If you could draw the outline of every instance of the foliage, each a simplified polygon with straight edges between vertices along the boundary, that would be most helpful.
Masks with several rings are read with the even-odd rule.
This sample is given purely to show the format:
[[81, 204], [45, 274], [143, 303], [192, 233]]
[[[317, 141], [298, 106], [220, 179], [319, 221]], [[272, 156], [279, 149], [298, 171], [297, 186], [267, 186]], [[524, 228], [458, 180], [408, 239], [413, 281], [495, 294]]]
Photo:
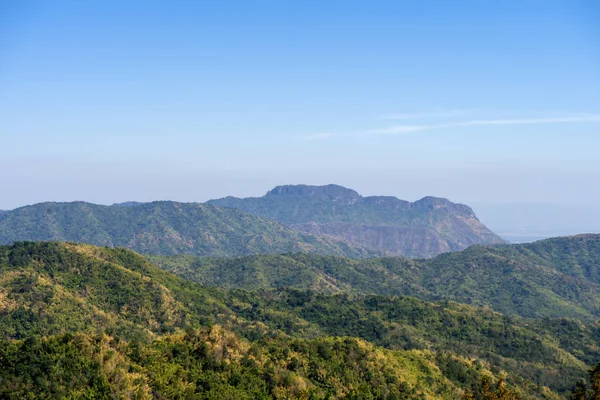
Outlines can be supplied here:
[[593, 367], [589, 371], [587, 382], [583, 379], [577, 382], [573, 388], [571, 394], [570, 398], [573, 400], [596, 400], [600, 399], [600, 363], [598, 363]]
[[350, 338], [293, 339], [280, 335], [252, 343], [217, 325], [211, 328], [189, 329], [185, 332], [166, 335], [151, 342], [120, 342], [106, 335], [86, 334], [63, 334], [49, 338], [0, 343], [0, 358], [3, 367], [0, 371], [0, 397], [12, 399], [35, 398], [104, 398], [169, 399], [184, 398], [207, 399], [325, 399], [329, 398], [394, 399], [434, 398], [451, 399], [459, 397], [462, 391], [442, 376], [432, 364], [411, 353], [381, 349], [361, 340]]
[[494, 387], [490, 381], [490, 377], [483, 376], [480, 385], [472, 388], [463, 395], [463, 400], [519, 400], [519, 395], [507, 388], [505, 382], [501, 379]]
[[329, 238], [299, 232], [279, 223], [231, 209], [225, 209], [210, 205], [161, 201], [127, 206], [117, 205], [110, 207], [81, 202], [65, 203], [40, 203], [0, 214], [0, 244], [7, 244], [23, 240], [36, 241], [58, 240], [79, 242], [105, 246], [123, 246], [143, 253], [154, 254], [193, 254], [207, 256], [237, 256], [260, 253], [309, 252], [354, 257], [361, 257], [374, 253]]
[[[475, 362], [499, 373], [507, 373], [506, 381], [513, 385], [524, 387], [528, 391], [535, 391], [542, 387], [549, 387], [563, 394], [570, 389], [572, 382], [585, 374], [586, 360], [600, 359], [600, 354], [596, 341], [598, 325], [577, 325], [579, 329], [570, 331], [567, 336], [561, 336], [559, 331], [546, 327], [543, 321], [535, 321], [510, 318], [498, 313], [449, 302], [439, 303], [428, 303], [409, 297], [393, 297], [369, 296], [354, 298], [343, 294], [331, 296], [307, 292], [287, 290], [274, 292], [266, 292], [261, 295], [245, 292], [233, 292], [229, 295], [245, 300], [233, 309], [246, 319], [257, 320], [291, 334], [298, 332], [303, 336], [308, 336], [317, 329], [327, 335], [345, 335], [359, 337], [388, 348], [427, 351], [436, 354], [436, 363], [446, 376], [458, 383], [471, 385], [477, 383], [477, 379], [464, 364]], [[304, 326], [281, 317], [292, 314], [312, 325]], [[578, 338], [577, 344], [560, 346], [572, 337]]]
[[0, 249], [0, 397], [29, 398], [209, 398], [313, 398], [459, 398], [487, 376], [496, 383], [502, 378], [511, 392], [517, 392], [524, 398], [555, 398], [568, 392], [572, 383], [585, 376], [586, 370], [600, 358], [598, 346], [598, 325], [568, 320], [525, 320], [474, 307], [450, 302], [427, 302], [411, 297], [390, 297], [341, 293], [333, 295], [288, 289], [260, 291], [230, 290], [206, 287], [165, 272], [132, 251], [66, 243], [20, 243]]
[[315, 290], [324, 293], [358, 293], [388, 295], [408, 295], [427, 300], [445, 299], [484, 307], [488, 306], [507, 314], [529, 317], [565, 317], [589, 320], [600, 317], [600, 235], [581, 235], [573, 237], [551, 239], [529, 244], [493, 246], [475, 246], [461, 252], [444, 254], [432, 259], [410, 260], [400, 258], [350, 259], [304, 254], [251, 256], [234, 259], [197, 258], [190, 256], [158, 257], [150, 258], [161, 268], [206, 285], [254, 290], [284, 287]]

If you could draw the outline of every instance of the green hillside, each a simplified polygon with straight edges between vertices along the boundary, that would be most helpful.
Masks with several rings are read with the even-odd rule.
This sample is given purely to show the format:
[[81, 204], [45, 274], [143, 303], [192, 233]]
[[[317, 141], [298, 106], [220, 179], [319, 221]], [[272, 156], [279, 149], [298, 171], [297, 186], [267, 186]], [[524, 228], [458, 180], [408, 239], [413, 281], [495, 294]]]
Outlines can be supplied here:
[[192, 254], [217, 257], [292, 252], [309, 252], [357, 257], [373, 253], [332, 239], [299, 232], [276, 222], [235, 210], [194, 203], [180, 203], [163, 201], [143, 204], [104, 206], [81, 202], [65, 203], [40, 203], [0, 214], [0, 244], [7, 244], [24, 240], [41, 241], [55, 240], [79, 242], [107, 246], [120, 246], [149, 254]]
[[469, 207], [440, 198], [426, 197], [413, 203], [388, 196], [362, 197], [355, 191], [336, 185], [318, 186], [291, 185], [275, 187], [263, 197], [242, 199], [230, 197], [209, 201], [210, 204], [238, 209], [251, 214], [269, 218], [310, 233], [330, 236], [387, 254], [411, 257], [430, 257], [444, 252], [462, 250], [474, 244], [486, 244], [503, 243], [504, 241], [484, 226]]
[[251, 290], [284, 287], [315, 290], [324, 293], [342, 292], [387, 295], [409, 295], [428, 300], [444, 299], [481, 306], [490, 306], [494, 309], [508, 314], [529, 317], [564, 317], [594, 319], [600, 317], [600, 235], [581, 235], [572, 237], [550, 239], [530, 244], [494, 246], [475, 246], [463, 251], [440, 255], [432, 259], [412, 260], [397, 258], [381, 258], [358, 260], [302, 254], [259, 256], [252, 256], [234, 259], [215, 259], [184, 256], [151, 258], [161, 268], [206, 285], [228, 288], [243, 288]]
[[416, 284], [419, 265], [418, 261], [399, 258], [375, 258], [358, 260], [336, 257], [296, 253], [280, 255], [255, 255], [237, 258], [210, 258], [187, 255], [175, 256], [149, 256], [148, 258], [163, 269], [204, 285], [221, 287], [226, 289], [239, 288], [250, 290], [265, 289], [275, 289], [284, 287], [305, 290], [312, 290], [324, 293], [338, 293], [342, 292], [393, 295], [403, 294], [416, 295], [421, 292], [425, 298], [433, 294]]
[[205, 287], [160, 270], [144, 258], [128, 250], [59, 243], [20, 243], [0, 248], [0, 397], [6, 398], [340, 398], [404, 398], [457, 399], [488, 376], [493, 383], [503, 378], [509, 390], [521, 393], [521, 398], [558, 398], [600, 358], [597, 342], [600, 330], [598, 325], [566, 320], [526, 320], [506, 317], [492, 311], [449, 302], [431, 303], [409, 297], [326, 295], [310, 291], [285, 290], [271, 291], [225, 290]]

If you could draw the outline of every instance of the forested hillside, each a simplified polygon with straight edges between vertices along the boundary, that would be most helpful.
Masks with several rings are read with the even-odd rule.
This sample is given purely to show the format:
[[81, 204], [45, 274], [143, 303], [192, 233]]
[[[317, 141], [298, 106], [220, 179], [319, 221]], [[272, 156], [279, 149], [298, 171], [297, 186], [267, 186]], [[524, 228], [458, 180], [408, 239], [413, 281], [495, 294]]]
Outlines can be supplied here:
[[267, 254], [289, 252], [311, 252], [319, 254], [340, 255], [351, 257], [359, 257], [374, 253], [327, 237], [322, 237], [300, 232], [273, 221], [234, 210], [195, 203], [182, 203], [161, 201], [150, 203], [131, 203], [109, 206], [104, 206], [81, 202], [65, 203], [42, 203], [20, 208], [0, 214], [0, 244], [7, 244], [23, 240], [38, 241], [52, 240], [82, 242], [97, 245], [120, 246], [149, 254], [192, 254], [206, 256], [238, 256], [250, 254]]
[[484, 244], [503, 243], [504, 241], [484, 226], [468, 206], [454, 203], [442, 198], [426, 197], [413, 203], [388, 196], [363, 197], [353, 190], [335, 185], [318, 186], [298, 185], [289, 185], [275, 187], [263, 197], [242, 199], [230, 197], [209, 201], [210, 204], [238, 209], [256, 215], [273, 219], [309, 233], [327, 235], [384, 253], [409, 257], [430, 257], [444, 252], [461, 250], [473, 244]]
[[504, 241], [483, 226], [469, 207], [438, 198], [427, 197], [413, 203], [390, 197], [362, 197], [352, 190], [333, 185], [321, 187], [299, 185], [277, 187], [261, 198], [239, 199], [229, 197], [204, 204], [161, 201], [148, 203], [128, 202], [104, 206], [82, 202], [60, 203], [40, 203], [0, 213], [0, 244], [8, 244], [20, 241], [70, 241], [115, 247], [122, 246], [145, 254], [160, 255], [191, 254], [201, 256], [226, 257], [260, 254], [276, 254], [298, 252], [359, 258], [387, 255], [401, 255], [409, 257], [430, 257], [444, 252], [460, 250], [475, 244], [496, 244]]
[[[59, 243], [20, 243], [0, 249], [0, 396], [7, 398], [69, 397], [198, 398], [424, 398], [456, 399], [474, 390], [505, 391], [519, 392], [522, 398], [560, 398], [600, 357], [597, 344], [600, 333], [599, 325], [566, 320], [524, 320], [465, 305], [448, 302], [431, 303], [409, 297], [391, 297], [342, 294], [330, 295], [288, 289], [260, 291], [230, 290], [205, 287], [160, 270], [144, 258], [128, 250]], [[493, 386], [486, 390], [488, 377]]]
[[386, 295], [409, 295], [428, 300], [446, 299], [481, 306], [489, 306], [497, 311], [528, 317], [563, 317], [591, 319], [600, 318], [600, 235], [582, 235], [573, 237], [557, 238], [528, 244], [493, 246], [475, 246], [463, 251], [440, 255], [432, 259], [412, 260], [397, 258], [381, 258], [357, 260], [301, 254], [254, 256], [232, 259], [216, 259], [185, 256], [167, 257], [152, 257], [153, 261], [162, 268], [203, 284], [228, 288], [260, 289], [286, 287], [315, 290], [324, 293], [360, 293]]

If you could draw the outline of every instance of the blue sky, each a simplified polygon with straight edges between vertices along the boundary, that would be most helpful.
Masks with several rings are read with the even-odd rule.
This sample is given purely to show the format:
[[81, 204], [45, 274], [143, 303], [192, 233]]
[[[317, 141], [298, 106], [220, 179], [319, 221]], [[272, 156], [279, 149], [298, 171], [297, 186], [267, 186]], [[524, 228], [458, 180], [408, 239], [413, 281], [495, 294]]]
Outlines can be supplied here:
[[99, 203], [163, 199], [201, 201], [226, 195], [258, 196], [277, 184], [296, 183], [321, 184], [338, 183], [368, 195], [384, 193], [412, 201], [429, 194], [471, 204], [552, 204], [567, 207], [597, 207], [600, 197], [600, 2], [575, 0], [371, 1], [47, 1], [7, 0], [0, 2], [0, 178], [3, 185], [0, 210], [43, 201], [85, 200]]

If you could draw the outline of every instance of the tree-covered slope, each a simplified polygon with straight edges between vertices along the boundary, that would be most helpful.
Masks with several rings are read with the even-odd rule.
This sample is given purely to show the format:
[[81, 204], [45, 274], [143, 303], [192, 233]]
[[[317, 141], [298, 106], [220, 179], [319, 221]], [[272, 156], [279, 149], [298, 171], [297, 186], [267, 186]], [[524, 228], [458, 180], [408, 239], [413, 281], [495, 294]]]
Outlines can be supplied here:
[[462, 252], [445, 254], [423, 263], [425, 267], [421, 275], [422, 284], [426, 289], [435, 290], [440, 297], [477, 305], [489, 304], [499, 311], [531, 317], [568, 317], [594, 319], [600, 318], [600, 282], [598, 278], [597, 271], [600, 266], [600, 235], [579, 235], [579, 236], [549, 239], [527, 244], [493, 247], [475, 246]]
[[225, 209], [214, 206], [194, 203], [181, 203], [164, 201], [144, 204], [104, 206], [81, 202], [65, 203], [42, 203], [21, 208], [0, 214], [0, 243], [5, 244], [26, 240], [37, 241], [58, 240], [88, 243], [96, 245], [119, 246], [150, 254], [192, 254], [208, 256], [236, 256], [260, 253], [309, 252], [359, 257], [370, 253], [366, 250], [329, 238], [299, 232], [276, 222], [231, 209]]
[[488, 310], [448, 302], [431, 303], [409, 297], [324, 295], [309, 291], [286, 290], [249, 292], [240, 289], [229, 291], [205, 287], [160, 270], [144, 258], [128, 250], [59, 243], [22, 243], [0, 247], [0, 394], [3, 398], [119, 398], [404, 398], [457, 399], [487, 375], [494, 381], [504, 378], [511, 390], [519, 392], [523, 398], [558, 398], [600, 357], [597, 342], [600, 337], [598, 325], [564, 320], [526, 320], [510, 318]]
[[273, 219], [310, 233], [328, 235], [352, 243], [392, 255], [401, 255], [409, 257], [430, 257], [443, 252], [462, 250], [473, 244], [487, 244], [500, 243], [504, 241], [484, 226], [469, 207], [440, 198], [426, 197], [413, 203], [386, 196], [361, 197], [357, 192], [336, 185], [318, 186], [296, 185], [298, 186], [279, 186], [270, 191], [264, 197], [243, 199], [230, 197], [209, 201], [210, 204], [238, 209], [256, 215]]
[[0, 341], [0, 359], [6, 360], [0, 373], [0, 397], [8, 399], [38, 398], [105, 399], [125, 398], [140, 399], [212, 399], [216, 400], [370, 398], [395, 399], [459, 399], [463, 391], [444, 376], [434, 363], [415, 353], [387, 350], [358, 339], [342, 338], [295, 339], [283, 336], [267, 337], [258, 344], [252, 342], [218, 326], [189, 330], [184, 333], [165, 335], [150, 343], [124, 342], [105, 335], [76, 333], [9, 343]]
[[221, 287], [226, 289], [239, 288], [250, 290], [265, 289], [275, 289], [284, 287], [305, 290], [313, 290], [322, 293], [359, 293], [389, 295], [418, 295], [421, 291], [423, 297], [430, 297], [434, 295], [418, 284], [419, 265], [418, 261], [398, 258], [376, 258], [356, 260], [346, 258], [295, 253], [280, 255], [256, 255], [237, 258], [210, 258], [187, 255], [175, 256], [149, 256], [148, 258], [162, 269], [204, 285]]
[[445, 299], [482, 306], [491, 306], [497, 311], [528, 317], [565, 317], [591, 319], [600, 318], [600, 235], [582, 235], [573, 237], [551, 239], [529, 244], [493, 246], [473, 246], [465, 251], [443, 254], [432, 259], [412, 260], [397, 258], [381, 258], [357, 260], [301, 254], [244, 257], [235, 259], [214, 259], [185, 256], [171, 257], [155, 257], [151, 259], [162, 268], [203, 284], [228, 288], [260, 289], [286, 287], [315, 290], [324, 293], [348, 292], [387, 295], [409, 295], [429, 300]]

